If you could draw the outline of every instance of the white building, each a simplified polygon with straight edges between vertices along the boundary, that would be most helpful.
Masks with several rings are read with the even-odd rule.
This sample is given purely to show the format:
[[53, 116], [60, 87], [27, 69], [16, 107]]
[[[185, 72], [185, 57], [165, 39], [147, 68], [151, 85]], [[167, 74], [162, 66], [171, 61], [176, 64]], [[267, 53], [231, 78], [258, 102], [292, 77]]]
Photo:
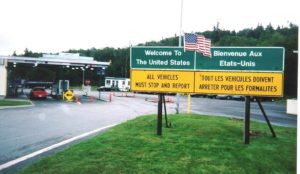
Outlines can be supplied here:
[[105, 87], [117, 88], [121, 91], [129, 91], [130, 89], [130, 80], [129, 78], [125, 78], [109, 77], [105, 77]]
[[0, 99], [2, 99], [6, 96], [7, 86], [7, 73], [6, 66], [7, 62], [4, 58], [3, 60], [0, 56]]

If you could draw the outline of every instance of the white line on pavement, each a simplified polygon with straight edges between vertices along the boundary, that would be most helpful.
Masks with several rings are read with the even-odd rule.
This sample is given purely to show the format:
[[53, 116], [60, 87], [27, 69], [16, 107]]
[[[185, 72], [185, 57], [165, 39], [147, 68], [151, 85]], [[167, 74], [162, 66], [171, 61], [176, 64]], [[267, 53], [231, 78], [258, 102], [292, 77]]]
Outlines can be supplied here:
[[56, 148], [67, 144], [76, 140], [80, 139], [98, 132], [114, 126], [118, 124], [113, 124], [111, 125], [110, 125], [103, 127], [97, 129], [74, 137], [63, 141], [45, 148], [42, 149], [29, 154], [22, 157], [20, 157], [16, 159], [0, 165], [0, 170], [2, 170], [6, 168], [10, 167], [16, 164], [31, 158], [43, 153], [51, 150]]

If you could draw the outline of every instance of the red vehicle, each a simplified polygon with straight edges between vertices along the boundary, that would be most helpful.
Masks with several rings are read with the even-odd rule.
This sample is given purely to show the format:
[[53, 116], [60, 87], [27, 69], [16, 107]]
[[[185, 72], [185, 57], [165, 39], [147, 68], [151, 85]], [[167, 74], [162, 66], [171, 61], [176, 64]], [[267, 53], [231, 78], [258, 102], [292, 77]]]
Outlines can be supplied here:
[[42, 99], [46, 99], [48, 95], [48, 94], [44, 88], [40, 87], [36, 87], [32, 89], [29, 95], [30, 99], [38, 99], [38, 98]]

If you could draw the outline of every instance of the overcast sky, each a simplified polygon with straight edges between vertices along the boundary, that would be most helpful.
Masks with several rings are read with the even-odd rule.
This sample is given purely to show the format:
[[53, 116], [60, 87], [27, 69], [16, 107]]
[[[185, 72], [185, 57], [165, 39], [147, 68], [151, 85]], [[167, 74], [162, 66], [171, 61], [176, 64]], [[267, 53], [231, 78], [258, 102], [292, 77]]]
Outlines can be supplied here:
[[[0, 0], [0, 55], [11, 55], [15, 50], [19, 55], [26, 48], [36, 52], [57, 52], [66, 51], [69, 49], [85, 49], [93, 47], [97, 48], [110, 47], [127, 47], [130, 43], [133, 45], [153, 40], [157, 41], [163, 38], [179, 35], [180, 29], [180, 8], [181, 0]], [[240, 0], [183, 0], [183, 31], [188, 32], [211, 30], [219, 21], [221, 29], [234, 30], [238, 31], [245, 28], [254, 28], [259, 24], [265, 26], [271, 23], [274, 27], [281, 26], [288, 26], [288, 22], [292, 22], [298, 25], [296, 15], [300, 3], [295, 0], [250, 0], [246, 1]]]

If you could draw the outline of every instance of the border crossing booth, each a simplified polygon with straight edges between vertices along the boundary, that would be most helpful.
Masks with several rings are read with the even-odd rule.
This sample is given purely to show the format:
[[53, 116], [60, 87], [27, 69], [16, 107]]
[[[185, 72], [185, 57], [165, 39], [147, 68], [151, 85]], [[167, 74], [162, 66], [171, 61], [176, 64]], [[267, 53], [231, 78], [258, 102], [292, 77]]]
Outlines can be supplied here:
[[[0, 100], [6, 97], [10, 89], [8, 89], [8, 70], [11, 69], [18, 68], [19, 65], [27, 65], [24, 67], [32, 68], [40, 66], [55, 66], [61, 68], [67, 68], [76, 71], [76, 70], [81, 71], [80, 80], [82, 77], [82, 84], [84, 84], [85, 74], [86, 69], [91, 71], [99, 69], [104, 69], [111, 64], [108, 62], [103, 62], [97, 61], [92, 57], [80, 56], [79, 53], [61, 53], [57, 54], [43, 54], [42, 57], [29, 57], [7, 56], [0, 56]], [[50, 81], [55, 85], [51, 88], [56, 87], [51, 91], [57, 95], [61, 95], [63, 91], [68, 90], [69, 86], [69, 79], [66, 79], [62, 74], [62, 77], [57, 77], [60, 79], [56, 81]], [[10, 79], [13, 80], [15, 79]]]

